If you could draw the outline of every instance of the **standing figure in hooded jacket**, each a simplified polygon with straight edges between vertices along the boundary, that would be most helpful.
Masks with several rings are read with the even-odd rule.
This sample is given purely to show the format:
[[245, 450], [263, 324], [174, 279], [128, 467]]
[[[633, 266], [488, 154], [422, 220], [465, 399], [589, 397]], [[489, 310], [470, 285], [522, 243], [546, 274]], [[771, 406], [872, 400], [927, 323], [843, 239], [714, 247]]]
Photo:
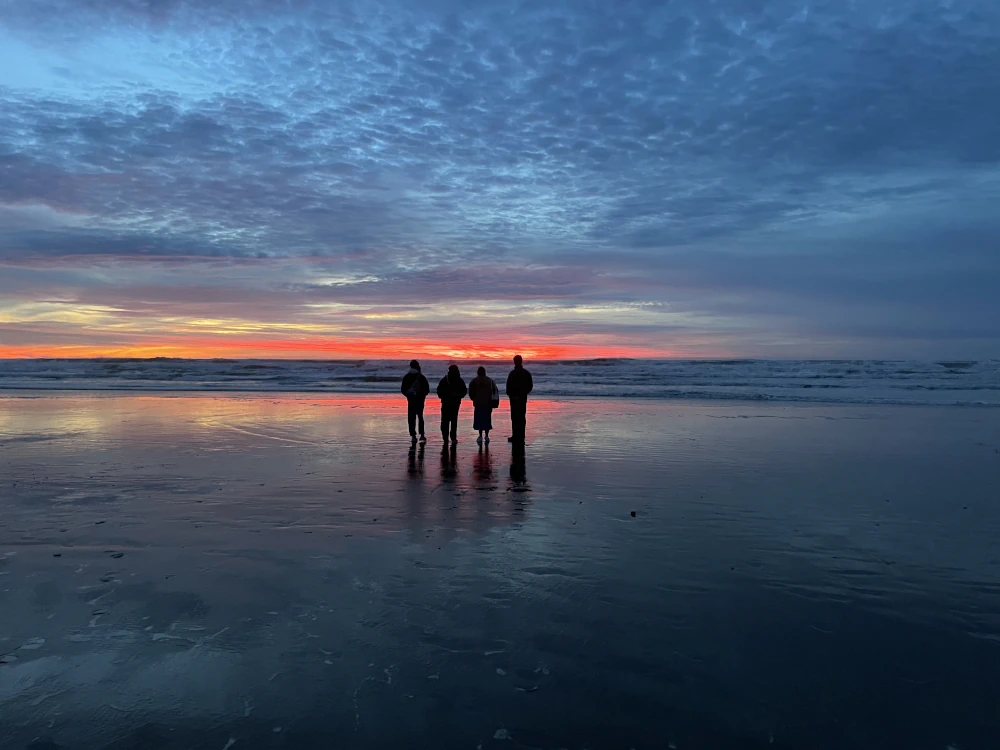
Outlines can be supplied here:
[[474, 405], [474, 421], [473, 428], [480, 432], [476, 442], [482, 445], [484, 441], [484, 432], [486, 445], [490, 442], [489, 433], [492, 428], [491, 416], [494, 404], [498, 405], [499, 395], [495, 382], [491, 378], [487, 377], [485, 368], [480, 366], [477, 371], [477, 377], [470, 382], [468, 389], [468, 394]]
[[450, 431], [451, 440], [457, 443], [457, 422], [462, 399], [467, 395], [468, 390], [464, 381], [461, 377], [459, 369], [456, 365], [451, 365], [446, 375], [439, 383], [436, 392], [441, 401], [441, 429], [443, 441], [447, 443]]
[[523, 361], [521, 355], [516, 355], [513, 360], [514, 368], [508, 376], [506, 384], [506, 393], [509, 399], [511, 413], [512, 435], [508, 440], [513, 443], [524, 443], [526, 436], [526, 413], [528, 396], [533, 389], [533, 381], [530, 372], [523, 367]]
[[401, 393], [407, 398], [408, 408], [407, 414], [409, 433], [413, 441], [417, 441], [417, 425], [419, 422], [419, 436], [421, 441], [426, 441], [424, 430], [424, 420], [423, 415], [425, 400], [430, 391], [429, 384], [426, 378], [421, 372], [419, 362], [412, 359], [409, 371], [403, 378], [401, 385]]

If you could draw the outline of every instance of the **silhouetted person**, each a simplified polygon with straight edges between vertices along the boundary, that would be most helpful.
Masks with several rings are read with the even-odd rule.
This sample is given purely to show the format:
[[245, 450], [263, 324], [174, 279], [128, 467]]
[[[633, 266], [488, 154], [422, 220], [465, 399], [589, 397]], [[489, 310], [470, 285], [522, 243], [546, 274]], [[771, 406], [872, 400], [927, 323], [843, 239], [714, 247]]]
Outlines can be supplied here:
[[507, 441], [517, 443], [523, 443], [526, 438], [526, 412], [528, 396], [533, 389], [533, 381], [530, 372], [523, 367], [523, 361], [521, 355], [515, 355], [514, 360], [514, 369], [509, 373], [506, 384], [506, 393], [510, 403], [512, 435]]
[[499, 405], [499, 393], [495, 383], [491, 378], [487, 377], [485, 368], [480, 366], [477, 371], [477, 377], [470, 382], [468, 389], [468, 394], [474, 405], [474, 420], [473, 429], [479, 431], [478, 444], [483, 445], [485, 432], [485, 444], [490, 442], [489, 433], [492, 428], [491, 416], [493, 409]]
[[417, 441], [417, 423], [419, 423], [419, 434], [421, 442], [425, 440], [423, 411], [426, 397], [430, 391], [429, 384], [425, 376], [421, 373], [418, 361], [412, 360], [407, 374], [403, 377], [400, 391], [407, 398], [408, 406], [408, 414], [407, 414], [409, 433], [413, 441]]
[[451, 365], [448, 369], [446, 376], [441, 379], [436, 392], [441, 401], [441, 430], [443, 441], [447, 443], [450, 431], [451, 440], [457, 443], [457, 431], [458, 415], [462, 400], [467, 395], [468, 390], [464, 381], [461, 377], [459, 369], [456, 365]]

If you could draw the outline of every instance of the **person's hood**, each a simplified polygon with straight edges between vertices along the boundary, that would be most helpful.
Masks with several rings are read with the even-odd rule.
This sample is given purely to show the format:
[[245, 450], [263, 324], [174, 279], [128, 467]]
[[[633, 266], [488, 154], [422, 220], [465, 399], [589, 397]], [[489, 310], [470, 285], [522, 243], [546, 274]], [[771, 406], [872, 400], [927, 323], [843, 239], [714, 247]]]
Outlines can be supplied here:
[[410, 367], [407, 374], [421, 374], [421, 371]]

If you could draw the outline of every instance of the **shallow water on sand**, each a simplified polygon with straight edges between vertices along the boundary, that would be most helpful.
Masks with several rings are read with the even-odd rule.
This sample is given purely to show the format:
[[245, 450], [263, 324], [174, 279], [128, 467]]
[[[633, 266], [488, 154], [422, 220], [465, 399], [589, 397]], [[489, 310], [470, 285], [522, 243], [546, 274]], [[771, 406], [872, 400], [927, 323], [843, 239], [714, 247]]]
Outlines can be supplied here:
[[588, 400], [532, 403], [525, 453], [511, 451], [502, 413], [495, 416], [497, 439], [481, 453], [469, 428], [454, 453], [443, 449], [428, 408], [429, 445], [411, 450], [397, 397], [270, 395], [241, 397], [75, 396], [0, 399], [0, 749], [433, 747], [644, 748], [993, 748], [1000, 746], [1000, 431], [993, 413], [958, 408], [776, 406]]

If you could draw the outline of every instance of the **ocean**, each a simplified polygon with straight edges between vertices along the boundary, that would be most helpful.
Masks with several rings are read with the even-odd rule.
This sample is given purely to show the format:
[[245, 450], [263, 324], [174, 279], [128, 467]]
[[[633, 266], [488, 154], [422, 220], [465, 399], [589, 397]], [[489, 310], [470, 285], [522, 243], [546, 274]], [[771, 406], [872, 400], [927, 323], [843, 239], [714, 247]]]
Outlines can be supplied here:
[[[535, 397], [581, 397], [725, 400], [808, 403], [1000, 406], [1000, 359], [919, 361], [851, 360], [683, 360], [591, 359], [529, 362], [528, 366], [535, 378]], [[159, 358], [155, 359], [41, 359], [0, 361], [0, 390], [53, 390], [392, 393], [406, 370], [406, 360], [198, 360]], [[509, 369], [507, 361], [457, 361], [466, 379], [474, 377], [477, 365], [485, 364], [490, 375], [502, 381]], [[434, 384], [446, 372], [448, 361], [424, 361], [424, 372]]]

